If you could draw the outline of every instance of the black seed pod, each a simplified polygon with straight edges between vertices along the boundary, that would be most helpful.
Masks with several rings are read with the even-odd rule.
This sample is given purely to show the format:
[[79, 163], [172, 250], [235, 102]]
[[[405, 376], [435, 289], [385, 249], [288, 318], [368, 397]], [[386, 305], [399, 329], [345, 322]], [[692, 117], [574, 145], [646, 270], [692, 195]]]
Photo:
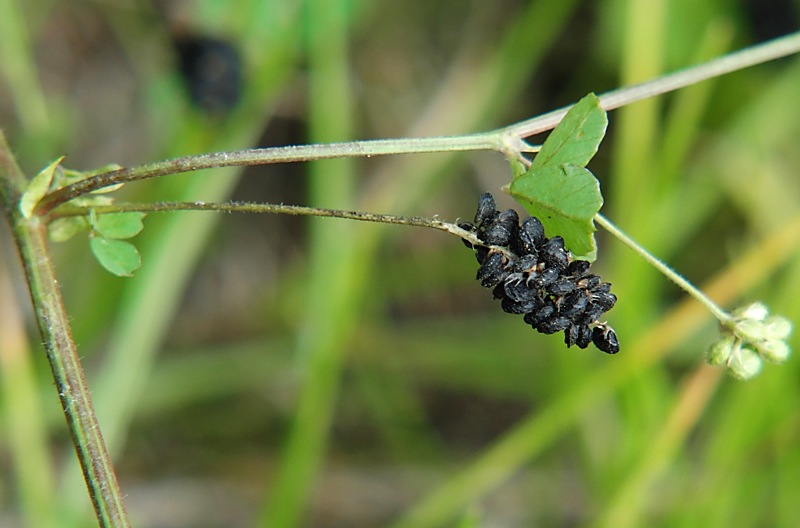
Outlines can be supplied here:
[[494, 299], [503, 299], [505, 296], [505, 286], [503, 282], [499, 283], [494, 287], [492, 292], [493, 294]]
[[522, 221], [518, 235], [513, 248], [517, 254], [522, 255], [535, 254], [539, 246], [545, 242], [545, 232], [542, 223], [535, 217], [528, 217]]
[[588, 298], [584, 291], [576, 290], [562, 298], [558, 306], [560, 316], [573, 320], [584, 312], [588, 305]]
[[559, 271], [555, 268], [547, 268], [537, 273], [531, 273], [527, 282], [537, 288], [546, 288], [550, 285], [556, 282], [559, 277]]
[[533, 254], [524, 255], [514, 263], [514, 270], [521, 273], [529, 273], [535, 268], [538, 263], [537, 255]]
[[519, 315], [526, 314], [535, 309], [537, 304], [535, 299], [521, 300], [515, 300], [507, 296], [501, 300], [501, 307], [505, 312]]
[[579, 325], [571, 324], [564, 332], [565, 336], [564, 341], [567, 347], [571, 347], [573, 345], [577, 343]]
[[537, 292], [527, 287], [522, 275], [518, 273], [513, 273], [508, 276], [503, 283], [505, 296], [517, 302], [528, 301], [533, 301], [538, 298]]
[[604, 324], [599, 324], [592, 330], [592, 341], [598, 349], [609, 354], [616, 354], [619, 350], [619, 343], [616, 334], [612, 328]]
[[556, 236], [547, 241], [539, 247], [540, 259], [550, 266], [564, 271], [568, 265], [568, 255], [566, 250], [565, 250], [563, 238], [559, 236]]
[[511, 232], [515, 234], [519, 231], [519, 218], [518, 213], [512, 209], [508, 209], [498, 214], [496, 223], [502, 225]]
[[550, 300], [540, 305], [532, 311], [526, 314], [524, 318], [525, 322], [536, 328], [540, 324], [546, 320], [552, 318], [556, 313], [556, 309]]
[[478, 270], [476, 278], [481, 281], [481, 283], [484, 287], [491, 288], [495, 286], [506, 278], [509, 273], [506, 267], [507, 261], [504, 255], [500, 253], [489, 253], [488, 257]]
[[587, 348], [592, 341], [592, 330], [587, 324], [578, 325], [578, 336], [575, 343], [579, 348], [583, 349]]
[[605, 311], [599, 306], [595, 305], [590, 302], [582, 314], [579, 315], [574, 318], [574, 322], [581, 324], [590, 324], [597, 321], [601, 317]]
[[592, 291], [590, 294], [590, 299], [593, 304], [602, 308], [604, 312], [610, 310], [615, 304], [617, 299], [615, 295], [609, 292], [596, 292]]
[[508, 246], [517, 235], [519, 228], [519, 217], [515, 210], [510, 209], [500, 213], [488, 223], [484, 223], [479, 230], [478, 236], [484, 242], [490, 245], [503, 246]]
[[489, 253], [489, 248], [482, 246], [475, 247], [475, 252], [476, 258], [479, 264], [483, 264], [486, 260]]
[[507, 246], [511, 240], [512, 236], [512, 232], [505, 226], [496, 222], [489, 225], [485, 231], [479, 233], [479, 238], [485, 243], [489, 245], [500, 246]]
[[480, 227], [485, 223], [492, 221], [497, 216], [496, 203], [493, 197], [490, 193], [485, 193], [480, 197], [477, 211], [474, 220], [476, 226]]
[[493, 296], [501, 301], [501, 308], [508, 313], [523, 315], [523, 320], [541, 333], [550, 334], [564, 331], [564, 342], [568, 347], [575, 345], [585, 349], [592, 341], [601, 350], [608, 353], [619, 352], [619, 344], [616, 334], [607, 324], [599, 322], [604, 313], [613, 307], [617, 299], [610, 291], [611, 284], [602, 282], [599, 276], [590, 273], [590, 262], [573, 259], [560, 236], [548, 239], [540, 221], [534, 217], [525, 218], [521, 223], [515, 210], [497, 211], [493, 197], [488, 193], [481, 196], [473, 223], [463, 222], [458, 226], [476, 235], [480, 243], [464, 242], [473, 250], [480, 265], [476, 276], [483, 286], [492, 289]]
[[546, 334], [552, 334], [567, 329], [571, 324], [570, 320], [565, 317], [554, 317], [541, 322], [536, 328], [540, 332]]
[[568, 273], [574, 277], [583, 277], [583, 275], [587, 273], [590, 267], [590, 263], [588, 261], [580, 260], [572, 260], [569, 264], [567, 269]]
[[601, 280], [599, 276], [591, 274], [587, 274], [580, 278], [577, 282], [578, 287], [585, 289], [594, 289], [599, 285]]
[[575, 278], [561, 276], [554, 282], [547, 287], [546, 292], [555, 296], [562, 296], [574, 291], [578, 287], [574, 279]]

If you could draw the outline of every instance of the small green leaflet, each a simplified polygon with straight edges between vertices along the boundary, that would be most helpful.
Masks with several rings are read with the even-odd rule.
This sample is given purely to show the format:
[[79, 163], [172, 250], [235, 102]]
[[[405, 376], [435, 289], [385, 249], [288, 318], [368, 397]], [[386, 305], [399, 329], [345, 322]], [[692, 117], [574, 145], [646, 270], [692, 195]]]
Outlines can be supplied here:
[[133, 237], [140, 233], [143, 228], [142, 220], [146, 213], [139, 212], [127, 212], [96, 214], [92, 210], [89, 216], [89, 220], [94, 231], [104, 237], [114, 239], [125, 239]]
[[[31, 181], [21, 197], [19, 204], [20, 211], [26, 219], [31, 218], [39, 202], [50, 192], [99, 174], [116, 170], [123, 168], [116, 164], [107, 165], [96, 170], [83, 172], [66, 169], [60, 165], [65, 157], [61, 156], [39, 172]], [[110, 192], [117, 189], [124, 184], [120, 184], [101, 189], [92, 193], [88, 196], [79, 197], [72, 200], [70, 204], [79, 206], [106, 205], [112, 203], [112, 198], [97, 196], [97, 194]]]
[[90, 246], [93, 253], [100, 264], [107, 270], [117, 276], [129, 276], [137, 269], [141, 266], [141, 258], [135, 246], [129, 242], [92, 235], [90, 238]]
[[[593, 235], [595, 228], [592, 220], [602, 204], [602, 197], [597, 179], [586, 169], [572, 164], [541, 168], [534, 177], [522, 177], [512, 183], [511, 189], [512, 195], [524, 205], [531, 214], [539, 218], [549, 237], [558, 234], [564, 238], [566, 247], [577, 257], [592, 261], [595, 259], [596, 248]], [[527, 199], [532, 195], [535, 199]]]
[[[141, 258], [135, 246], [123, 240], [136, 236], [143, 228], [142, 218], [146, 215], [140, 212], [125, 212], [98, 214], [90, 208], [88, 214], [77, 216], [65, 216], [52, 219], [48, 225], [48, 234], [53, 241], [65, 241], [86, 229], [90, 229], [90, 247], [98, 262], [108, 271], [119, 276], [129, 276], [141, 266]], [[65, 169], [59, 165], [65, 158], [61, 157], [51, 163], [32, 179], [19, 202], [19, 210], [25, 218], [31, 218], [38, 204], [49, 192], [82, 180], [97, 174], [119, 169], [119, 165], [110, 165], [94, 171], [82, 172]], [[78, 207], [88, 207], [108, 205], [114, 202], [112, 197], [98, 195], [118, 189], [122, 184], [72, 199], [69, 204]]]
[[123, 240], [137, 235], [143, 228], [142, 220], [145, 214], [140, 212], [128, 212], [97, 214], [92, 209], [88, 217], [88, 221], [91, 226], [90, 245], [92, 251], [100, 264], [111, 273], [120, 276], [130, 276], [141, 264], [141, 259], [136, 247], [132, 244]]
[[68, 240], [82, 231], [89, 228], [89, 224], [85, 216], [72, 216], [70, 217], [64, 217], [53, 219], [48, 225], [48, 235], [50, 239], [55, 242], [63, 242]]
[[607, 122], [606, 112], [600, 107], [598, 98], [593, 94], [589, 94], [574, 105], [547, 138], [528, 170], [514, 179], [510, 187], [511, 195], [524, 206], [530, 214], [539, 218], [545, 227], [548, 236], [560, 235], [564, 238], [566, 246], [576, 257], [592, 261], [596, 258], [595, 228], [593, 219], [603, 204], [603, 200], [597, 179], [585, 166], [595, 154], [605, 133]]
[[606, 113], [599, 105], [599, 99], [591, 92], [574, 105], [567, 113], [563, 119], [550, 134], [540, 150], [535, 157], [529, 171], [548, 166], [571, 164], [584, 167], [596, 153], [605, 133], [608, 121]]
[[36, 207], [40, 201], [49, 191], [57, 168], [63, 160], [64, 155], [51, 163], [36, 175], [28, 185], [21, 198], [19, 204], [19, 208], [24, 218], [29, 219], [31, 218]]

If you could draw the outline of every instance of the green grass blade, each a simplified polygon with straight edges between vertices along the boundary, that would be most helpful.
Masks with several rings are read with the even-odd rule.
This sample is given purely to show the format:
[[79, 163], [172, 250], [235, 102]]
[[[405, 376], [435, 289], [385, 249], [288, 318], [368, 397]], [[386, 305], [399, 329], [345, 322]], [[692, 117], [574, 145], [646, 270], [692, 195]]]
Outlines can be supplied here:
[[47, 431], [42, 411], [44, 400], [37, 391], [36, 374], [30, 345], [27, 340], [22, 314], [14, 303], [16, 299], [6, 265], [6, 259], [1, 259], [0, 264], [0, 359], [0, 397], [3, 419], [3, 443], [7, 445], [13, 460], [14, 478], [3, 479], [7, 485], [14, 484], [20, 507], [20, 515], [28, 525], [45, 528], [55, 528], [59, 526], [55, 513], [55, 466], [47, 442]]
[[[361, 293], [359, 281], [353, 279], [362, 275], [360, 261], [365, 257], [355, 250], [356, 226], [350, 223], [317, 219], [311, 222], [310, 263], [307, 280], [307, 311], [298, 328], [297, 354], [303, 369], [303, 380], [292, 425], [283, 454], [279, 472], [259, 524], [266, 527], [277, 526], [289, 528], [301, 524], [326, 448], [330, 425], [336, 404], [345, 352], [356, 326]], [[311, 142], [347, 140], [353, 135], [352, 99], [349, 75], [349, 24], [346, 1], [319, 0], [305, 3], [305, 14], [308, 36], [310, 109], [309, 122]], [[355, 204], [355, 164], [348, 159], [310, 164], [310, 199], [312, 203], [347, 208]]]

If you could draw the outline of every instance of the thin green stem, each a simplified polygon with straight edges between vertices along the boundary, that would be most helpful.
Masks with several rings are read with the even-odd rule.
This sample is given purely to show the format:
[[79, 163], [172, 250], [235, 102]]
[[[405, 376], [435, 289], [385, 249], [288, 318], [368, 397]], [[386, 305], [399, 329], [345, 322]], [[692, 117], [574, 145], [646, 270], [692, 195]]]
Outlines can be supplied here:
[[[599, 96], [601, 108], [608, 111], [639, 101], [668, 93], [704, 81], [760, 64], [795, 54], [800, 52], [800, 31], [783, 37], [728, 54], [701, 64], [674, 72], [649, 81], [607, 92]], [[572, 105], [514, 124], [502, 129], [505, 134], [523, 138], [550, 130], [558, 124]]]
[[[135, 204], [116, 204], [91, 208], [97, 213], [134, 212], [163, 212], [185, 210], [254, 213], [266, 213], [340, 218], [371, 222], [432, 228], [451, 233], [474, 245], [485, 245], [474, 233], [460, 227], [456, 224], [424, 217], [411, 217], [396, 215], [290, 205], [243, 202], [209, 203], [201, 202], [162, 202]], [[597, 214], [594, 219], [597, 223], [643, 258], [678, 286], [702, 304], [723, 324], [729, 324], [731, 316], [682, 276], [648, 251], [601, 214]], [[88, 213], [87, 208], [66, 206], [58, 209], [52, 216], [69, 216], [84, 215]], [[501, 252], [503, 248], [495, 248]]]
[[[84, 194], [109, 186], [167, 175], [213, 168], [311, 161], [315, 160], [379, 156], [397, 154], [430, 153], [457, 151], [494, 150], [505, 152], [517, 152], [522, 146], [508, 144], [495, 132], [461, 136], [396, 139], [388, 139], [249, 149], [189, 156], [107, 172], [91, 177], [48, 194], [39, 204], [37, 213], [44, 214], [61, 204]], [[526, 146], [523, 151], [531, 151], [532, 147]]]
[[706, 308], [724, 325], [728, 325], [731, 320], [731, 316], [723, 310], [712, 300], [690, 282], [659, 259], [653, 255], [626, 234], [610, 221], [602, 215], [598, 213], [594, 218], [595, 221], [610, 233], [640, 256], [678, 286], [699, 302]]
[[[189, 156], [104, 173], [91, 177], [48, 194], [39, 204], [37, 212], [43, 214], [76, 197], [108, 186], [167, 175], [212, 168], [310, 161], [314, 160], [419, 153], [489, 150], [495, 150], [509, 157], [519, 157], [524, 153], [537, 152], [537, 147], [527, 144], [523, 138], [552, 129], [560, 122], [571, 106], [568, 106], [528, 120], [488, 132], [467, 135], [420, 138], [388, 139], [263, 148]], [[800, 52], [800, 31], [772, 41], [723, 56], [717, 59], [639, 84], [608, 92], [600, 96], [601, 107], [610, 110], [641, 100], [670, 92], [702, 81]]]
[[70, 329], [69, 318], [64, 307], [47, 242], [47, 227], [43, 218], [36, 216], [26, 220], [18, 209], [19, 193], [25, 178], [11, 154], [4, 137], [0, 133], [0, 193], [8, 221], [13, 231], [24, 268], [37, 322], [69, 429], [100, 526], [114, 528], [131, 526], [124, 507], [121, 491], [96, 418], [88, 387]]
[[[65, 205], [50, 214], [51, 218], [88, 215], [90, 210], [98, 214], [129, 212], [143, 212], [148, 213], [182, 211], [210, 211], [234, 213], [261, 213], [340, 218], [368, 222], [430, 228], [450, 233], [474, 245], [487, 246], [473, 232], [460, 227], [455, 223], [451, 223], [433, 218], [374, 213], [293, 205], [245, 202], [210, 203], [201, 201], [189, 202], [118, 203], [113, 205], [95, 206], [90, 208]], [[498, 246], [490, 246], [495, 250], [508, 255], [508, 250]]]
[[122, 494], [95, 415], [89, 389], [80, 364], [77, 348], [71, 335], [68, 316], [64, 308], [47, 244], [46, 226], [39, 217], [28, 220], [19, 219], [13, 230], [24, 266], [37, 320], [60, 400], [100, 526], [117, 528], [130, 526], [124, 506]]

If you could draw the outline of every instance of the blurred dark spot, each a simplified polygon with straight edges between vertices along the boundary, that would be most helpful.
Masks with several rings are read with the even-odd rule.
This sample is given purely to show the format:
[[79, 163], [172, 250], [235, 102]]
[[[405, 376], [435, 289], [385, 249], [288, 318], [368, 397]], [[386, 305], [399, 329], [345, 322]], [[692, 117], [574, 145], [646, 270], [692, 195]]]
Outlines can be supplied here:
[[179, 58], [179, 68], [193, 104], [208, 113], [214, 115], [224, 114], [232, 110], [240, 99], [242, 90], [242, 65], [239, 53], [229, 42], [205, 36], [185, 35], [176, 38], [175, 43]]
[[742, 6], [748, 19], [753, 36], [757, 42], [769, 40], [797, 31], [799, 18], [796, 4], [790, 0], [745, 0]]

